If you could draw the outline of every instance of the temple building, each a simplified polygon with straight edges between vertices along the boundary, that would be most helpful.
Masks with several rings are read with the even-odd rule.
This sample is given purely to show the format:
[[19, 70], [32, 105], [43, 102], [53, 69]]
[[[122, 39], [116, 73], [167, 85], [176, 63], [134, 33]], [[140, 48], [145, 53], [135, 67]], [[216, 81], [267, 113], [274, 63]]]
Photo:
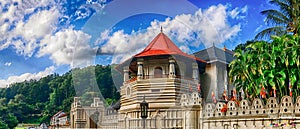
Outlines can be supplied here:
[[[122, 63], [115, 68], [123, 74], [124, 83], [120, 88], [120, 93], [121, 97], [119, 103], [106, 108], [100, 98], [95, 98], [91, 106], [85, 107], [81, 105], [79, 98], [75, 97], [70, 112], [71, 124], [71, 128], [89, 128], [112, 129], [139, 129], [143, 128], [150, 129], [191, 129], [224, 128], [263, 128], [273, 124], [277, 119], [292, 125], [295, 120], [299, 120], [300, 112], [299, 103], [300, 105], [300, 97], [297, 98], [295, 105], [299, 105], [295, 107], [293, 102], [289, 96], [284, 97], [280, 103], [274, 98], [268, 99], [266, 107], [261, 99], [256, 99], [251, 103], [246, 100], [241, 100], [239, 105], [234, 101], [221, 102], [224, 91], [228, 94], [234, 87], [228, 83], [228, 65], [233, 59], [233, 52], [225, 48], [221, 49], [214, 46], [190, 55], [183, 52], [162, 32], [154, 38], [144, 50]], [[147, 102], [147, 112], [144, 114], [141, 102]], [[146, 118], [142, 119], [143, 114]], [[213, 98], [212, 94], [216, 95]], [[215, 103], [213, 99], [217, 100]]]
[[201, 75], [200, 79], [203, 86], [201, 90], [202, 90], [202, 94], [205, 101], [206, 102], [212, 102], [211, 93], [215, 93], [217, 98], [221, 99], [224, 92], [224, 90], [227, 94], [227, 96], [231, 96], [230, 92], [234, 89], [233, 85], [229, 83], [228, 72], [229, 74], [229, 63], [233, 61], [234, 57], [233, 56], [234, 53], [226, 48], [225, 45], [223, 49], [218, 48], [213, 45], [213, 46], [203, 50], [194, 53], [195, 57], [196, 57], [205, 61], [206, 61], [205, 73]]

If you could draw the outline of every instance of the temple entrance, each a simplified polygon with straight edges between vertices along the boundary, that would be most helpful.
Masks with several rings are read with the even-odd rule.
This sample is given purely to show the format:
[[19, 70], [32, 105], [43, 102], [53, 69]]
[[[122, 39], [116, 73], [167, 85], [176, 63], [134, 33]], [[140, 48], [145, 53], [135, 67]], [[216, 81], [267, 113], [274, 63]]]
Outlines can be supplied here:
[[[96, 128], [97, 127], [96, 124], [93, 119], [90, 118], [90, 128]], [[93, 115], [92, 114], [92, 116], [93, 116]]]
[[160, 67], [156, 67], [154, 71], [154, 78], [162, 78], [162, 68]]

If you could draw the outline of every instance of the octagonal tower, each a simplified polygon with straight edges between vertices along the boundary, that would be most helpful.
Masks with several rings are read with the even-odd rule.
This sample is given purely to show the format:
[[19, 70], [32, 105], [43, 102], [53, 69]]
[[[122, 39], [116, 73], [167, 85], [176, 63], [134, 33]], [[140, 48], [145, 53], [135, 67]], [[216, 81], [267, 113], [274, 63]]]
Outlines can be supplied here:
[[144, 95], [149, 105], [149, 116], [158, 111], [162, 111], [165, 109], [176, 108], [180, 108], [180, 94], [198, 91], [199, 83], [199, 74], [204, 74], [206, 62], [198, 58], [196, 58], [181, 51], [162, 31], [155, 37], [143, 51], [135, 55], [118, 66], [117, 67], [118, 70], [123, 72], [124, 78], [123, 86], [120, 89], [121, 99], [120, 101], [121, 107], [119, 111], [120, 117], [140, 118], [140, 110], [139, 103], [142, 102]]

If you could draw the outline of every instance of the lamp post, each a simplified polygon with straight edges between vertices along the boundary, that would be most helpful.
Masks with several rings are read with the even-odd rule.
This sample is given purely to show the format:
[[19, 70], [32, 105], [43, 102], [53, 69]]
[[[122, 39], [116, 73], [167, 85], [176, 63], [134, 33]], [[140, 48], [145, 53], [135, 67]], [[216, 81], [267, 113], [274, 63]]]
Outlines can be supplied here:
[[148, 116], [148, 110], [149, 106], [147, 102], [145, 100], [145, 96], [144, 94], [143, 100], [140, 104], [141, 113], [141, 117], [143, 120], [143, 128], [145, 129], [145, 121]]
[[99, 112], [97, 107], [96, 110], [94, 114], [94, 118], [96, 129], [97, 129], [97, 125], [99, 120]]

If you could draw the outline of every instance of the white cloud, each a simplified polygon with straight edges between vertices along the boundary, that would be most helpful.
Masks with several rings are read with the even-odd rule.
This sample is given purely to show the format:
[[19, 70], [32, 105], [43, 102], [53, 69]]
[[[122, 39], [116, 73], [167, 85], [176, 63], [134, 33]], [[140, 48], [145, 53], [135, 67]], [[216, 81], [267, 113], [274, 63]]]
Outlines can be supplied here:
[[15, 83], [32, 80], [39, 80], [41, 78], [53, 73], [55, 69], [55, 67], [53, 66], [51, 66], [47, 68], [43, 71], [36, 73], [25, 73], [19, 76], [11, 76], [6, 80], [0, 80], [0, 88], [3, 88], [8, 86], [13, 83]]
[[11, 62], [7, 62], [3, 65], [5, 66], [9, 66], [7, 67], [11, 66], [12, 63]]
[[16, 28], [12, 33], [15, 35], [12, 37], [22, 37], [23, 39], [26, 43], [20, 40], [14, 41], [13, 45], [17, 50], [20, 54], [30, 56], [32, 55], [34, 51], [38, 46], [37, 41], [43, 38], [47, 35], [52, 33], [56, 29], [55, 24], [56, 24], [58, 19], [59, 13], [57, 10], [53, 9], [51, 10], [45, 10], [37, 13], [30, 17], [30, 18], [27, 23], [21, 22], [19, 22], [16, 27]]
[[248, 10], [248, 6], [247, 5], [242, 8], [237, 7], [231, 11], [229, 12], [229, 16], [234, 19], [236, 18], [237, 19], [241, 19], [245, 18], [245, 15], [240, 15], [242, 14], [246, 14]]
[[248, 5], [244, 6], [241, 10], [242, 13], [247, 13], [248, 9], [248, 6], [246, 6]]
[[[61, 5], [53, 0], [7, 0], [0, 0], [0, 8], [5, 8], [2, 10], [0, 10], [1, 15], [0, 20], [0, 50], [6, 49], [11, 46], [15, 49], [18, 54], [30, 57], [37, 53], [36, 57], [40, 57], [45, 55], [49, 55], [53, 62], [59, 65], [62, 64], [69, 64], [73, 67], [81, 66], [85, 66], [92, 63], [91, 60], [87, 59], [92, 57], [95, 53], [93, 49], [89, 45], [90, 36], [86, 34], [81, 31], [77, 31], [67, 25], [63, 29], [58, 25], [60, 21], [58, 20], [62, 17], [68, 19], [67, 16], [63, 16], [62, 12], [63, 12]], [[94, 5], [98, 3], [90, 3], [92, 5]], [[106, 1], [97, 1], [101, 3]]]
[[41, 42], [41, 47], [39, 51], [37, 56], [40, 57], [46, 55], [50, 55], [50, 57], [54, 62], [55, 63], [59, 65], [62, 64], [70, 64], [72, 68], [73, 67], [78, 67], [85, 66], [91, 64], [96, 53], [95, 52], [96, 50], [90, 47], [89, 43], [91, 36], [81, 31], [77, 31], [70, 28], [69, 28], [56, 33], [56, 34], [50, 36], [50, 35], [46, 36]]
[[186, 53], [190, 53], [191, 51], [187, 46], [183, 46], [183, 45], [179, 47], [181, 51], [185, 52]]
[[[168, 18], [161, 22], [156, 20], [154, 20], [145, 32], [133, 32], [130, 34], [126, 34], [121, 30], [114, 33], [108, 36], [108, 31], [104, 31], [104, 32], [100, 34], [100, 38], [97, 40], [98, 44], [102, 45], [100, 49], [100, 53], [115, 53], [112, 63], [118, 63], [123, 61], [127, 59], [133, 55], [139, 52], [158, 34], [160, 26], [164, 27], [163, 32], [173, 40], [175, 40], [182, 44], [179, 45], [182, 50], [189, 53], [188, 47], [182, 47], [185, 45], [190, 45], [195, 47], [199, 47], [201, 43], [207, 47], [211, 46], [214, 42], [217, 45], [222, 43], [236, 36], [241, 30], [241, 24], [232, 25], [228, 23], [228, 18], [234, 14], [231, 14], [233, 10], [228, 10], [228, 7], [221, 4], [214, 6], [212, 6], [205, 10], [199, 9], [193, 14], [184, 14], [178, 15], [172, 19]], [[242, 13], [238, 12], [240, 13], [235, 14], [236, 16], [231, 18], [237, 18]], [[247, 6], [242, 9], [246, 11]]]
[[230, 16], [233, 18], [237, 18], [235, 17], [239, 14], [238, 9], [239, 8], [236, 8], [230, 12]]
[[[56, 23], [58, 22], [58, 18], [60, 14], [56, 6], [50, 6], [54, 4], [53, 0], [28, 0], [24, 1], [20, 0], [6, 0], [1, 2], [0, 8], [8, 11], [1, 10], [0, 25], [0, 43], [0, 50], [4, 49], [10, 46], [13, 46], [19, 54], [31, 57], [38, 45], [39, 40], [41, 40], [45, 35], [50, 34], [55, 31], [56, 27]], [[48, 7], [49, 5], [50, 9], [45, 10], [41, 10], [35, 11], [41, 7]]]
[[123, 30], [121, 30], [116, 32], [108, 38], [107, 37], [103, 39], [107, 40], [107, 43], [102, 46], [100, 50], [102, 54], [103, 53], [113, 53], [115, 54], [113, 59], [112, 62], [113, 63], [117, 63], [121, 62], [130, 57], [131, 57], [131, 55], [135, 54], [140, 51], [145, 47], [145, 45], [149, 43], [156, 35], [157, 30], [155, 29], [156, 30], [149, 28], [148, 29], [146, 33], [137, 33], [135, 32], [130, 35], [126, 34], [125, 35]]

